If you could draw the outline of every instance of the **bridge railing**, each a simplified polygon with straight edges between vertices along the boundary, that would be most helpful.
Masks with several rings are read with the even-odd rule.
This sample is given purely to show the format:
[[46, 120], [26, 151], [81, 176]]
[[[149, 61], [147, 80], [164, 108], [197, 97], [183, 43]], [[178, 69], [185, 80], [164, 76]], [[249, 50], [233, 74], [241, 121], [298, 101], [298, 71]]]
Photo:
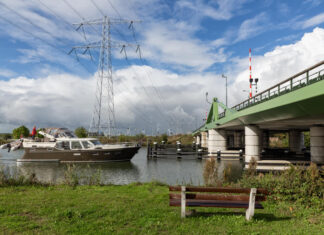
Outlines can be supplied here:
[[[232, 110], [240, 111], [244, 109], [263, 102], [273, 99], [277, 97], [299, 89], [317, 82], [323, 80], [324, 80], [324, 61], [319, 63], [279, 83], [271, 87], [240, 103], [231, 108]], [[224, 118], [226, 115], [226, 110], [218, 115], [218, 119]]]

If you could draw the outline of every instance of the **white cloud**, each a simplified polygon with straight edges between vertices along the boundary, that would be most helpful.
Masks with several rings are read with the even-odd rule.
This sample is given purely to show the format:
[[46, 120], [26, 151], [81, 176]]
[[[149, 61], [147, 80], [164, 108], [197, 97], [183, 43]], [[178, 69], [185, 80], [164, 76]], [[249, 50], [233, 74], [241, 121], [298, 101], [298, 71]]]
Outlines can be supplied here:
[[312, 27], [320, 24], [324, 22], [324, 13], [320, 13], [322, 14], [319, 14], [301, 23], [301, 27], [304, 28]]
[[[252, 73], [253, 77], [258, 77], [260, 81], [259, 84], [259, 91], [264, 90], [305, 69], [323, 60], [324, 56], [324, 29], [320, 28], [316, 28], [310, 33], [306, 33], [300, 40], [295, 43], [276, 47], [273, 51], [270, 51], [261, 56], [252, 56]], [[233, 95], [231, 101], [232, 105], [236, 104], [246, 98], [246, 94], [241, 91], [244, 89], [248, 89], [248, 80], [249, 76], [248, 63], [248, 56], [235, 61], [234, 69], [234, 73], [232, 73], [233, 83], [230, 89], [230, 93]]]
[[266, 30], [267, 30], [268, 18], [266, 14], [265, 13], [261, 13], [252, 18], [244, 21], [241, 25], [238, 31], [238, 34], [236, 40], [233, 42], [238, 42], [250, 38], [254, 37], [260, 34]]
[[[178, 129], [184, 131], [195, 129], [201, 123], [209, 106], [205, 101], [205, 92], [209, 92], [209, 98], [218, 97], [223, 103], [225, 99], [225, 81], [219, 74], [204, 72], [195, 72], [184, 74], [172, 73], [168, 71], [145, 66], [134, 66], [115, 71], [115, 98], [116, 118], [119, 125], [126, 127], [135, 127], [139, 130], [144, 129], [151, 129], [151, 121], [155, 129], [158, 125], [161, 132], [165, 132], [170, 126], [174, 130]], [[4, 129], [4, 124], [11, 127], [23, 124], [30, 126], [66, 126], [72, 128], [81, 125], [88, 126], [92, 112], [95, 86], [95, 78], [83, 79], [67, 74], [58, 74], [39, 78], [32, 78], [20, 77], [0, 82], [0, 119], [3, 123], [0, 127]], [[263, 55], [254, 56], [252, 61], [253, 77], [260, 77], [259, 90], [265, 89], [306, 68], [324, 59], [324, 29], [316, 28], [313, 32], [305, 34], [297, 43], [277, 47]], [[241, 91], [248, 88], [248, 57], [234, 59], [226, 74], [229, 79], [229, 104], [234, 105], [246, 98], [247, 94]], [[1, 128], [0, 132], [6, 131]], [[157, 91], [162, 96], [157, 95]], [[161, 111], [157, 110], [157, 105]]]
[[[169, 128], [185, 131], [193, 129], [197, 123], [200, 125], [205, 112], [208, 107], [204, 102], [204, 92], [210, 90], [210, 86], [217, 87], [217, 79], [211, 74], [191, 74], [187, 76], [175, 74], [145, 66], [135, 66], [129, 68], [115, 71], [115, 103], [116, 119], [119, 127], [131, 127], [139, 129], [150, 129], [152, 124], [147, 122], [152, 122], [154, 126], [158, 123], [161, 131], [165, 132]], [[59, 74], [38, 78], [32, 78], [20, 77], [0, 82], [0, 98], [1, 102], [0, 112], [1, 128], [0, 132], [4, 132], [13, 127], [24, 124], [30, 127], [36, 125], [40, 127], [53, 126], [65, 126], [72, 129], [81, 125], [88, 127], [93, 109], [94, 101], [95, 82], [94, 78], [84, 79], [67, 74]], [[161, 96], [157, 98], [156, 89]]]
[[0, 68], [0, 76], [5, 77], [9, 77], [7, 78], [15, 76], [17, 74], [13, 71], [8, 69]]
[[[188, 9], [195, 13], [201, 17], [208, 17], [217, 20], [228, 20], [232, 18], [237, 11], [241, 9], [242, 5], [248, 1], [246, 0], [226, 0], [208, 1], [205, 4], [203, 1], [199, 0], [192, 1], [184, 0], [180, 0], [182, 1], [177, 1], [177, 5], [181, 10]], [[191, 15], [193, 14], [188, 14]]]
[[167, 25], [153, 24], [151, 25], [150, 29], [145, 32], [145, 45], [144, 49], [146, 52], [146, 58], [165, 63], [181, 66], [188, 66], [202, 71], [210, 66], [214, 63], [219, 62], [224, 62], [227, 57], [222, 50], [212, 54], [210, 44], [196, 39], [192, 39], [191, 34], [192, 33], [182, 26], [186, 23], [176, 24], [171, 23]]

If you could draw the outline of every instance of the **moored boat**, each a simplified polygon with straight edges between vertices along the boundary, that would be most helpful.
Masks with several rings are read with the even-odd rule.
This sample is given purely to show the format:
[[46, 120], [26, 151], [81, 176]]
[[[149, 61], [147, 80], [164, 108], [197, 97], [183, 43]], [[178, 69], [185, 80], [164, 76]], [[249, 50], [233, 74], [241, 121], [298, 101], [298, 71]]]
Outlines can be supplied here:
[[52, 127], [51, 130], [47, 132], [39, 132], [46, 137], [47, 141], [43, 142], [40, 142], [28, 140], [24, 140], [23, 146], [25, 153], [20, 161], [51, 161], [49, 160], [65, 162], [82, 162], [125, 161], [130, 161], [140, 148], [139, 144], [131, 143], [109, 144], [101, 144], [99, 140], [95, 138], [78, 138], [71, 132], [63, 128], [56, 128], [54, 132]]

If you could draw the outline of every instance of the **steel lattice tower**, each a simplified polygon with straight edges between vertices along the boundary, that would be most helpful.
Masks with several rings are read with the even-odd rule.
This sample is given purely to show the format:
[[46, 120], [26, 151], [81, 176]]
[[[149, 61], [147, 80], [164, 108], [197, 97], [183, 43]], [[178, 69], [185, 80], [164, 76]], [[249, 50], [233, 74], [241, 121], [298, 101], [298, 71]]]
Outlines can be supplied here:
[[104, 16], [103, 19], [83, 22], [79, 24], [77, 30], [86, 25], [93, 27], [93, 25], [101, 25], [102, 30], [101, 35], [101, 42], [89, 43], [83, 46], [77, 46], [73, 47], [70, 53], [79, 49], [84, 49], [83, 55], [88, 51], [91, 57], [90, 49], [100, 49], [99, 62], [97, 74], [96, 95], [92, 119], [90, 125], [89, 134], [96, 135], [104, 134], [110, 136], [115, 134], [115, 119], [114, 96], [113, 80], [112, 61], [112, 48], [121, 48], [125, 51], [125, 46], [135, 46], [128, 44], [112, 43], [111, 36], [111, 24], [133, 24], [133, 20], [114, 19]]

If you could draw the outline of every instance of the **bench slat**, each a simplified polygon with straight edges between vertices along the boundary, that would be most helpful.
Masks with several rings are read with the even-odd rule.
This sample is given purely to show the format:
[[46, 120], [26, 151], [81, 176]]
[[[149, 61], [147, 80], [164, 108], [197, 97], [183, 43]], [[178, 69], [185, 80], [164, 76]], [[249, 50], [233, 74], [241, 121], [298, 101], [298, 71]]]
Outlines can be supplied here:
[[[186, 200], [186, 206], [191, 207], [213, 207], [232, 208], [247, 208], [249, 207], [249, 203], [248, 201], [246, 202], [229, 201], [213, 200]], [[169, 205], [172, 206], [181, 206], [181, 200], [177, 199], [170, 199]], [[262, 205], [260, 203], [256, 202], [255, 205], [255, 209], [264, 209]]]
[[[186, 187], [186, 192], [214, 192], [233, 193], [242, 193], [249, 194], [251, 189], [249, 188], [225, 188], [207, 187]], [[257, 190], [257, 194], [261, 194], [268, 195], [269, 193], [266, 189], [258, 188]], [[181, 191], [181, 186], [169, 186], [169, 191]]]
[[[235, 201], [244, 201], [248, 202], [249, 200], [249, 196], [247, 195], [231, 195], [213, 194], [195, 194], [187, 193], [186, 195], [186, 199], [192, 199], [211, 200], [216, 200]], [[170, 200], [171, 199], [181, 199], [181, 194], [171, 193], [169, 195]], [[267, 197], [263, 196], [256, 196], [256, 201], [265, 201]]]

